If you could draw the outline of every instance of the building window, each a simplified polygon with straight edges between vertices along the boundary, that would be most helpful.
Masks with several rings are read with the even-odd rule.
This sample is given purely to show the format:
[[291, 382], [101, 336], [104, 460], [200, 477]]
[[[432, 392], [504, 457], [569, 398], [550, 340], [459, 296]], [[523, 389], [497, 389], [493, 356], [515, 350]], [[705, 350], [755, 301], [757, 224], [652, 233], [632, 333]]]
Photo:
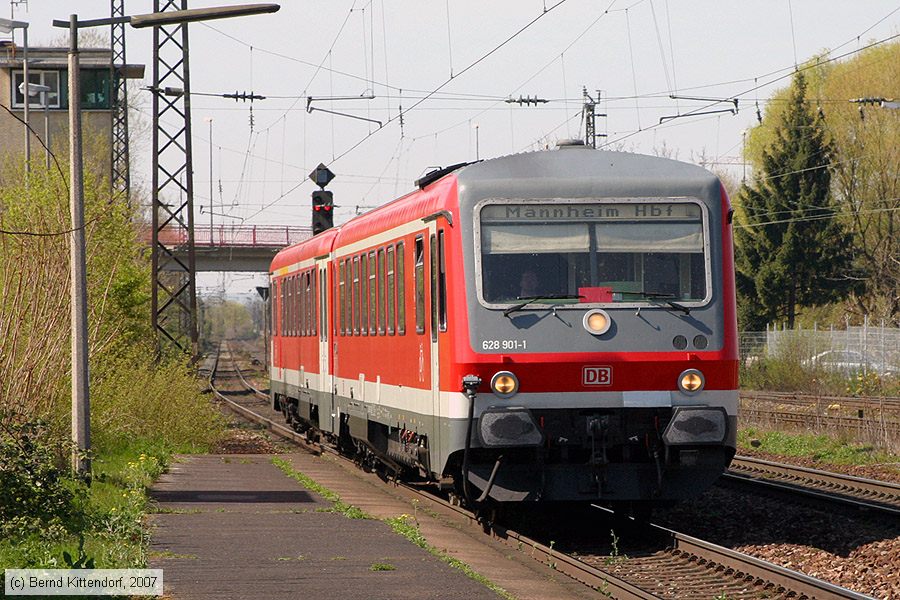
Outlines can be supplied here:
[[[51, 88], [47, 95], [48, 108], [61, 108], [59, 88], [60, 71], [38, 71], [33, 69], [29, 69], [29, 79], [31, 84], [44, 85]], [[24, 75], [23, 71], [15, 71], [13, 75], [13, 108], [24, 108], [24, 95], [19, 89], [20, 85], [24, 82]], [[44, 108], [43, 101], [44, 94], [37, 94], [30, 97], [29, 108]]]
[[107, 69], [82, 69], [80, 82], [81, 90], [81, 105], [82, 109], [110, 109], [110, 71]]

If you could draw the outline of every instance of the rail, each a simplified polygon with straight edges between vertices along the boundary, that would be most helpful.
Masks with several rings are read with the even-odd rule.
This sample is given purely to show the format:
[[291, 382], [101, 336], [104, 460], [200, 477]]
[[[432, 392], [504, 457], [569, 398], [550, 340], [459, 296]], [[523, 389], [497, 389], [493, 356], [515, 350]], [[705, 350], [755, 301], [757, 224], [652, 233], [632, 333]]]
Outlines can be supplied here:
[[[869, 597], [757, 558], [654, 525], [647, 524], [648, 531], [667, 538], [667, 569], [678, 563], [699, 565], [700, 579], [714, 577], [727, 586], [732, 581], [745, 592], [750, 586], [760, 591], [753, 597], [780, 597], [834, 599], [868, 599]], [[647, 565], [636, 563], [634, 572], [619, 565], [616, 573], [597, 567], [571, 555], [555, 550], [552, 542], [547, 545], [494, 523], [484, 521], [470, 511], [408, 485], [402, 487], [429, 502], [433, 502], [462, 516], [470, 525], [482, 530], [521, 552], [526, 552], [555, 571], [563, 573], [614, 598], [647, 600], [663, 597], [640, 584], [644, 578], [636, 574], [646, 571]], [[216, 395], [239, 413], [253, 421], [264, 425], [271, 431], [316, 452], [326, 450], [321, 446], [311, 446], [304, 437], [232, 400], [213, 386], [217, 369], [213, 368], [210, 377], [210, 385]], [[240, 373], [237, 363], [232, 361], [234, 371]], [[680, 577], [689, 576], [686, 568]], [[246, 382], [245, 387], [256, 393]]]

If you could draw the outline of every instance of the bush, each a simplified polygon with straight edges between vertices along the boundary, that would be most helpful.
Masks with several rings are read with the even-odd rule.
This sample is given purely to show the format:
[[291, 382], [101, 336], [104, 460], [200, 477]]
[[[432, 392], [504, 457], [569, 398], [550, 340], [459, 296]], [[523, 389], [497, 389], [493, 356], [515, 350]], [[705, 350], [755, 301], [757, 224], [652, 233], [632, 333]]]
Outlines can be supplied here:
[[16, 422], [7, 415], [0, 433], [0, 531], [3, 537], [40, 533], [77, 531], [84, 523], [84, 488], [67, 477], [68, 468], [59, 468], [60, 457], [64, 450], [62, 444], [53, 442], [45, 425], [39, 422]]

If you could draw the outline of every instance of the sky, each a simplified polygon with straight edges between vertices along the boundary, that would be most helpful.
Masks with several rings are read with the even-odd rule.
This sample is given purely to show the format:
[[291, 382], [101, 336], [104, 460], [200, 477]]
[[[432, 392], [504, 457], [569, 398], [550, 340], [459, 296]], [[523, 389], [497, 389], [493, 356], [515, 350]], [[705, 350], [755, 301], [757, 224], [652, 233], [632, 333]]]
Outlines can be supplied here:
[[[755, 124], [772, 91], [787, 84], [795, 66], [819, 54], [835, 59], [900, 33], [900, 3], [895, 1], [781, 0], [481, 0], [284, 0], [278, 13], [190, 25], [196, 223], [209, 224], [210, 157], [213, 171], [212, 221], [217, 225], [309, 225], [312, 183], [306, 176], [321, 162], [337, 175], [328, 188], [335, 192], [336, 225], [413, 189], [415, 180], [434, 167], [553, 147], [559, 139], [583, 137], [583, 88], [597, 100], [598, 147], [669, 156], [742, 174], [742, 132]], [[83, 19], [109, 17], [108, 0], [27, 0], [4, 9], [0, 0], [0, 15], [30, 22], [30, 44], [39, 45], [61, 36], [49, 23], [75, 12]], [[134, 153], [133, 177], [139, 186], [149, 187], [150, 92], [140, 91], [131, 100], [141, 112], [136, 129], [144, 132]], [[147, 64], [144, 86], [152, 85], [152, 33], [128, 28], [127, 62]], [[201, 288], [252, 288], [259, 276], [205, 276]], [[125, 0], [126, 15], [153, 11], [151, 0]], [[250, 104], [214, 96], [238, 91], [266, 96]], [[189, 1], [189, 8], [247, 3], [248, 0]], [[508, 103], [521, 97], [548, 100], [541, 103]], [[684, 114], [732, 109], [737, 98], [737, 113]]]

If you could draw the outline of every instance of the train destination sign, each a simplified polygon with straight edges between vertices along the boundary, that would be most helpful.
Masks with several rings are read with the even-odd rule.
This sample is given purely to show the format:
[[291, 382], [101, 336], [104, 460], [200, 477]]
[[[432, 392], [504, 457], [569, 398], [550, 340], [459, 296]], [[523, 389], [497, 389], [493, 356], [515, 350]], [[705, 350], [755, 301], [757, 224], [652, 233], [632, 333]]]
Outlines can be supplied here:
[[578, 204], [547, 205], [535, 204], [493, 204], [482, 207], [481, 221], [507, 222], [514, 221], [538, 222], [557, 221], [603, 221], [626, 220], [630, 221], [641, 220], [698, 220], [702, 216], [699, 205], [692, 203], [642, 203]]

